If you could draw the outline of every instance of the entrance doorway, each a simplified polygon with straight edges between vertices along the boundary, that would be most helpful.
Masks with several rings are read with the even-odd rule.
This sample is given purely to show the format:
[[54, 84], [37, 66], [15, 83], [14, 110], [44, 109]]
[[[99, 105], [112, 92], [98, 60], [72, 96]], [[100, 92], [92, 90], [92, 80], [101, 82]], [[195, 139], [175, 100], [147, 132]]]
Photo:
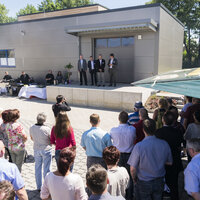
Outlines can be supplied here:
[[107, 60], [106, 61], [105, 73], [107, 82], [109, 81], [108, 66], [108, 62], [110, 53], [113, 53], [118, 60], [118, 75], [117, 82], [122, 83], [130, 83], [134, 81], [134, 37], [119, 37], [117, 38], [97, 38], [94, 40], [95, 50], [95, 59], [98, 59], [98, 54], [102, 54], [103, 59]]

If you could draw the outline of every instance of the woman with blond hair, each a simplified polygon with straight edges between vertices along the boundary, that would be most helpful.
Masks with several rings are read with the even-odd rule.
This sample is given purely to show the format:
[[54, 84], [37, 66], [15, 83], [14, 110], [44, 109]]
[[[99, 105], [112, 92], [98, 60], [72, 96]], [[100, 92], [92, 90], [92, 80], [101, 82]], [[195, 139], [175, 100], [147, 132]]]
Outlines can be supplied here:
[[76, 148], [76, 144], [74, 134], [73, 129], [71, 126], [70, 121], [68, 117], [66, 112], [63, 111], [59, 113], [58, 114], [56, 118], [56, 123], [54, 127], [52, 128], [51, 133], [51, 139], [50, 137], [51, 144], [54, 144], [56, 148], [55, 149], [55, 156], [56, 162], [58, 165], [58, 161], [60, 153], [61, 150], [66, 147], [73, 147], [74, 149]]
[[158, 103], [158, 108], [154, 111], [153, 116], [153, 120], [155, 120], [156, 124], [156, 129], [162, 128], [163, 124], [162, 122], [162, 118], [164, 114], [168, 109], [168, 102], [166, 98], [161, 98]]

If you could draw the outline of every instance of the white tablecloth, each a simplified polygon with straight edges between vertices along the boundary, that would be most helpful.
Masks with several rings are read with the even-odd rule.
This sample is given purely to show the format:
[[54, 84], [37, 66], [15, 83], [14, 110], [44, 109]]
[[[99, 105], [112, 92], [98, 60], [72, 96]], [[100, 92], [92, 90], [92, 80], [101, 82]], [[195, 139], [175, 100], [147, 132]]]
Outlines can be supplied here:
[[7, 87], [8, 83], [0, 83], [0, 94], [3, 93], [7, 93], [6, 85]]
[[36, 86], [23, 86], [20, 90], [18, 96], [18, 97], [22, 97], [29, 98], [32, 96], [37, 97], [42, 99], [46, 99], [47, 97], [46, 92], [46, 88], [39, 88]]

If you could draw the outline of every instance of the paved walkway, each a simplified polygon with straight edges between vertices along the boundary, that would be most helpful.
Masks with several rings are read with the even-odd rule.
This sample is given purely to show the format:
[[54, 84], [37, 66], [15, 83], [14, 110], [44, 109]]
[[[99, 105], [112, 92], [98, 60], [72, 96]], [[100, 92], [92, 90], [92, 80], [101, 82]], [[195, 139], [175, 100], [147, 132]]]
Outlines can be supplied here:
[[[34, 173], [35, 171], [34, 166], [33, 147], [33, 142], [32, 142], [29, 137], [27, 144], [26, 142], [26, 147], [28, 155], [28, 159], [26, 161], [23, 165], [22, 170], [22, 175], [24, 179], [26, 187], [27, 192], [29, 197], [29, 200], [40, 200], [39, 193], [36, 189], [36, 186]], [[83, 179], [85, 183], [86, 165], [86, 157], [85, 153], [83, 149], [80, 145], [81, 136], [83, 131], [77, 130], [75, 129], [74, 131], [77, 144], [77, 152], [74, 166], [73, 173], [76, 173], [79, 174]], [[26, 130], [33, 124], [31, 123], [23, 120], [23, 121], [20, 120], [21, 124], [22, 123]], [[56, 170], [56, 167], [55, 158], [53, 158], [52, 167], [52, 171]], [[53, 154], [54, 156], [54, 152], [53, 150]]]
[[[73, 172], [78, 174], [82, 177], [85, 183], [86, 165], [86, 156], [84, 151], [80, 145], [81, 136], [84, 131], [90, 128], [89, 116], [94, 113], [99, 113], [101, 120], [101, 126], [104, 130], [108, 131], [114, 126], [118, 126], [118, 116], [119, 112], [113, 111], [96, 109], [92, 108], [78, 107], [72, 107], [72, 110], [68, 113], [72, 126], [74, 129], [75, 137], [77, 144], [77, 152]], [[52, 110], [51, 111], [52, 104], [47, 103], [45, 100], [34, 99], [30, 100], [25, 99], [21, 99], [13, 97], [1, 96], [0, 99], [0, 106], [4, 109], [12, 109], [16, 108], [20, 110], [20, 118], [19, 122], [23, 125], [26, 133], [29, 134], [29, 129], [36, 121], [37, 114], [40, 112], [44, 112], [47, 116], [47, 124], [51, 127], [54, 125], [55, 121]], [[29, 136], [26, 144], [26, 148], [29, 156], [27, 162], [23, 164], [22, 171], [22, 175], [25, 181], [26, 190], [28, 191], [29, 200], [39, 200], [39, 193], [36, 189], [34, 164], [33, 149], [33, 143]], [[55, 159], [53, 159], [52, 170], [56, 169]]]
[[[89, 116], [93, 113], [99, 113], [101, 120], [101, 126], [104, 130], [108, 131], [114, 126], [118, 126], [118, 116], [119, 112], [114, 111], [94, 109], [88, 108], [72, 107], [72, 109], [69, 113], [69, 117], [71, 121], [72, 127], [74, 128], [75, 136], [77, 144], [77, 153], [74, 167], [73, 172], [78, 174], [82, 177], [85, 183], [86, 165], [86, 156], [84, 151], [80, 145], [80, 141], [82, 133], [90, 127], [89, 120]], [[36, 117], [39, 112], [44, 112], [47, 116], [47, 124], [51, 127], [55, 123], [53, 114], [51, 108], [52, 105], [43, 100], [32, 100], [20, 99], [12, 97], [4, 97], [0, 96], [0, 106], [4, 109], [9, 109], [16, 108], [20, 110], [21, 116], [19, 121], [24, 127], [27, 134], [29, 134], [29, 130], [30, 126], [34, 124]], [[34, 166], [33, 147], [33, 143], [29, 137], [27, 142], [26, 147], [28, 154], [28, 159], [24, 164], [22, 168], [22, 175], [25, 181], [25, 186], [29, 196], [29, 200], [40, 200], [39, 193], [36, 189], [35, 179], [34, 175], [35, 173]], [[183, 174], [180, 174], [180, 200], [186, 200], [187, 196], [183, 188]], [[52, 167], [52, 171], [56, 169], [55, 159], [53, 159]]]

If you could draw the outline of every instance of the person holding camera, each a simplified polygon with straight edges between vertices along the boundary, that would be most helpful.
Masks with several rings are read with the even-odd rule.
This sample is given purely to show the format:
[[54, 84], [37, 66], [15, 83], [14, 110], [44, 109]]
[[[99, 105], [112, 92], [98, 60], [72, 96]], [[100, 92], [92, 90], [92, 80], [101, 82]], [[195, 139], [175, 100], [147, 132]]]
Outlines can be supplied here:
[[63, 95], [58, 95], [56, 98], [57, 103], [52, 106], [52, 109], [55, 117], [57, 117], [57, 116], [60, 111], [70, 111], [71, 109], [69, 105], [67, 104], [66, 100]]

